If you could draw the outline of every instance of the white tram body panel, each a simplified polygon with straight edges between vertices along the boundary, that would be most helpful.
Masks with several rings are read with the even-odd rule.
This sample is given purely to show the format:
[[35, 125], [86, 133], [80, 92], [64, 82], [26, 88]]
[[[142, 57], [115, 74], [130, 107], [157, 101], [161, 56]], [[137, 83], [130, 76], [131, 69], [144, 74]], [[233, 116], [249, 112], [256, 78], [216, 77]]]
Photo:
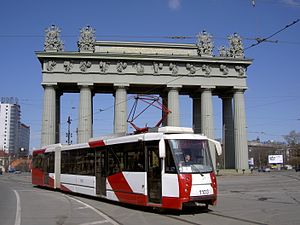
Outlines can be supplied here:
[[179, 184], [178, 175], [176, 174], [163, 174], [162, 179], [162, 196], [171, 197], [179, 197]]
[[211, 185], [212, 181], [211, 180], [210, 174], [201, 174], [203, 175], [197, 174], [192, 174], [192, 184], [190, 196], [192, 197], [197, 196], [209, 195], [213, 195], [214, 194], [213, 189]]
[[61, 185], [63, 186], [72, 192], [89, 195], [94, 196], [96, 196], [96, 191], [95, 193], [96, 187], [96, 181], [95, 176], [89, 176], [77, 175], [65, 174], [61, 174]]

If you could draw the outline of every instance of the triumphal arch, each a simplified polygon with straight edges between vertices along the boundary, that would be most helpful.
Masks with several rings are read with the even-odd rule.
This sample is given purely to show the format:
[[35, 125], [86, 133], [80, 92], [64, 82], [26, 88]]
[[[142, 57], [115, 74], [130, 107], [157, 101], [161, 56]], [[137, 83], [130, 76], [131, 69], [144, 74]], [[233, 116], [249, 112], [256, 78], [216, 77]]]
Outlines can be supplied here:
[[[44, 51], [35, 52], [42, 66], [42, 85], [44, 89], [44, 96], [41, 141], [42, 146], [59, 142], [60, 106], [60, 96], [64, 93], [80, 93], [78, 132], [78, 143], [88, 141], [92, 136], [93, 113], [92, 106], [94, 94], [109, 93], [114, 95], [114, 133], [127, 132], [127, 94], [153, 94], [160, 95], [167, 107], [171, 112], [163, 124], [173, 126], [180, 126], [179, 117], [180, 113], [179, 96], [183, 94], [192, 97], [193, 111], [192, 115], [193, 127], [196, 133], [202, 133], [214, 139], [214, 131], [212, 97], [217, 96], [222, 99], [223, 137], [223, 147], [225, 154], [225, 168], [248, 169], [248, 154], [245, 112], [244, 93], [247, 87], [246, 82], [246, 69], [253, 61], [245, 58], [241, 39], [236, 33], [229, 37], [229, 47], [219, 47], [218, 54], [214, 55], [213, 51], [214, 47], [211, 35], [205, 31], [199, 33], [197, 43], [193, 44], [142, 42], [125, 42], [97, 41], [94, 29], [88, 26], [81, 29], [78, 43], [78, 51], [74, 52], [64, 51], [59, 28], [53, 25], [46, 30], [44, 46]], [[211, 157], [216, 158], [213, 152]]]

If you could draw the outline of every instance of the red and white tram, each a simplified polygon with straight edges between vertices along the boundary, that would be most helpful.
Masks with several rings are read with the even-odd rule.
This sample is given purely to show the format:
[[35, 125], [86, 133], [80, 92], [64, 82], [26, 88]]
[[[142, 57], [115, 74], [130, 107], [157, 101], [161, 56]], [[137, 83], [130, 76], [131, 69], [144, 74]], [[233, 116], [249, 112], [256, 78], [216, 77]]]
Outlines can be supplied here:
[[32, 184], [70, 192], [74, 192], [131, 204], [163, 208], [182, 209], [183, 204], [205, 204], [206, 206], [215, 204], [217, 197], [217, 184], [209, 149], [209, 140], [213, 143], [217, 150], [221, 150], [220, 143], [198, 134], [194, 134], [192, 129], [179, 127], [161, 127], [155, 132], [116, 137], [104, 137], [100, 139], [94, 139], [87, 143], [82, 144], [68, 145], [55, 144], [33, 152]]

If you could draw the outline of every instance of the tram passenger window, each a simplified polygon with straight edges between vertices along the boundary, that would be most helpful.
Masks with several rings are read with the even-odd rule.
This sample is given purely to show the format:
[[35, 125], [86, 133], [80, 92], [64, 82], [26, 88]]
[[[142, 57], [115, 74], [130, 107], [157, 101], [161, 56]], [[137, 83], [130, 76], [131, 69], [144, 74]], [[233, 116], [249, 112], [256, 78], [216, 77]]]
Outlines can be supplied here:
[[76, 166], [75, 171], [76, 169], [76, 174], [83, 175], [90, 175], [90, 176], [95, 174], [94, 169], [94, 163], [95, 157], [94, 150], [92, 149], [79, 149], [81, 150], [77, 150], [76, 159]]
[[45, 167], [46, 171], [44, 172], [50, 173], [54, 173], [54, 152], [50, 152], [52, 153], [46, 153], [43, 161], [45, 161], [42, 163], [45, 163]]
[[43, 169], [42, 164], [43, 166], [43, 159], [44, 155], [43, 154], [39, 154], [35, 156], [34, 155], [33, 162], [33, 168]]
[[122, 155], [120, 154], [121, 153], [117, 154], [116, 153], [115, 151], [111, 149], [109, 152], [108, 157], [108, 168], [109, 166], [108, 174], [111, 175], [117, 173], [121, 171], [120, 165], [120, 161], [121, 161], [119, 157]]
[[76, 156], [77, 152], [76, 150], [72, 150], [71, 152], [70, 150], [69, 159], [69, 164], [68, 162], [69, 170], [69, 174], [76, 174], [77, 170], [76, 172]]
[[62, 151], [61, 154], [61, 173], [64, 174], [68, 174], [69, 172], [68, 166], [69, 158], [69, 151]]
[[122, 150], [124, 153], [124, 170], [128, 171], [143, 172], [145, 171], [145, 161], [143, 144], [141, 143], [130, 143], [120, 146], [120, 149], [122, 146]]
[[176, 173], [176, 168], [173, 156], [171, 151], [170, 148], [169, 144], [166, 144], [166, 150], [165, 167], [165, 172], [168, 173]]
[[76, 150], [72, 151], [74, 150], [70, 151], [62, 151], [61, 154], [61, 173], [66, 174], [76, 174], [76, 155], [77, 151]]

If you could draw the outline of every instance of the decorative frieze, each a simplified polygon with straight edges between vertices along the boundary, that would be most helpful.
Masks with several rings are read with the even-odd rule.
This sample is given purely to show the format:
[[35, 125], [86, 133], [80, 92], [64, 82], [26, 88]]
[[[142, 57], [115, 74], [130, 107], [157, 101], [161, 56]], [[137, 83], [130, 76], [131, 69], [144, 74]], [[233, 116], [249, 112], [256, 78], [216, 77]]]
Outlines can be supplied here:
[[63, 67], [64, 65], [64, 70], [66, 73], [70, 73], [71, 69], [73, 68], [73, 64], [69, 61], [64, 61]]
[[[155, 61], [151, 62], [143, 61], [113, 61], [103, 60], [95, 61], [83, 60], [77, 60], [49, 60], [45, 62], [45, 72], [68, 73], [78, 73], [78, 72], [94, 74], [125, 74], [130, 75], [165, 76], [205, 76], [214, 77], [221, 76], [238, 77], [245, 76], [246, 72], [244, 66], [239, 64], [232, 65], [227, 63], [217, 64], [215, 65], [211, 63], [192, 62], [182, 63], [184, 62], [177, 63], [173, 62], [164, 65], [163, 62], [159, 62]], [[93, 63], [95, 66], [92, 67]]]
[[153, 69], [154, 75], [159, 75], [159, 71], [163, 69], [163, 63], [153, 62]]
[[174, 63], [170, 63], [169, 65], [169, 69], [172, 73], [172, 75], [177, 75], [178, 73], [178, 68], [176, 64]]
[[186, 68], [189, 72], [189, 74], [195, 74], [197, 70], [196, 71], [196, 67], [192, 64], [188, 63], [186, 64]]
[[211, 68], [209, 65], [203, 64], [202, 67], [202, 71], [206, 74], [204, 75], [209, 76], [211, 72], [212, 69]]
[[118, 73], [122, 73], [124, 69], [125, 70], [127, 67], [127, 63], [125, 62], [121, 62], [121, 61], [117, 63], [116, 68]]
[[229, 71], [228, 67], [226, 65], [222, 64], [220, 66], [220, 71], [221, 71], [223, 75], [228, 75]]
[[107, 71], [109, 67], [109, 63], [102, 61], [100, 61], [99, 64], [100, 72], [102, 73], [106, 73], [106, 71]]
[[133, 65], [133, 68], [135, 68], [138, 75], [142, 75], [144, 72], [144, 66], [139, 62], [137, 63], [133, 63], [132, 67]]
[[91, 67], [92, 63], [89, 61], [81, 61], [79, 67], [82, 73], [83, 72], [87, 72], [87, 69]]
[[52, 71], [53, 71], [56, 65], [56, 62], [51, 60], [49, 60], [46, 64], [46, 70], [51, 72]]
[[235, 69], [241, 77], [242, 76], [245, 74], [245, 68], [241, 66], [237, 65], [236, 67], [235, 65]]

